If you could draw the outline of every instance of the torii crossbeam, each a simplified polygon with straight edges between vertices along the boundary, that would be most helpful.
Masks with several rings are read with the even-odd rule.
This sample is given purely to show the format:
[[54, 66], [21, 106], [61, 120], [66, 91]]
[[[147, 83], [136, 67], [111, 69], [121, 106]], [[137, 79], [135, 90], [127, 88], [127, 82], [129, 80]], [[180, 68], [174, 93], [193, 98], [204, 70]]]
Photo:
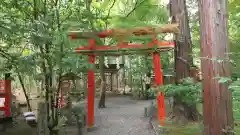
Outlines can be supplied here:
[[[116, 56], [134, 54], [146, 54], [152, 53], [154, 66], [155, 80], [156, 86], [159, 86], [163, 84], [163, 75], [161, 69], [160, 56], [159, 51], [166, 51], [174, 48], [175, 46], [174, 42], [161, 42], [156, 39], [156, 35], [160, 33], [179, 33], [178, 24], [169, 24], [159, 27], [143, 27], [128, 29], [116, 29], [106, 30], [102, 32], [88, 32], [70, 31], [69, 36], [73, 39], [86, 39], [89, 41], [88, 46], [83, 46], [75, 49], [76, 52], [89, 56], [89, 64], [95, 64], [95, 56], [101, 55], [112, 56]], [[118, 43], [116, 46], [106, 46], [104, 45], [100, 46], [96, 46], [95, 42], [95, 38], [103, 38], [110, 37], [112, 38], [117, 37], [121, 37], [132, 36], [132, 35], [136, 36], [151, 35], [153, 36], [153, 40], [146, 45], [142, 44], [129, 44], [125, 42]], [[94, 71], [90, 69], [88, 71], [88, 108], [87, 121], [87, 125], [90, 129], [94, 124], [94, 90], [95, 86], [94, 81]], [[159, 120], [162, 121], [165, 119], [165, 115], [164, 94], [160, 92], [158, 98], [162, 100], [158, 103], [161, 108], [159, 114]]]

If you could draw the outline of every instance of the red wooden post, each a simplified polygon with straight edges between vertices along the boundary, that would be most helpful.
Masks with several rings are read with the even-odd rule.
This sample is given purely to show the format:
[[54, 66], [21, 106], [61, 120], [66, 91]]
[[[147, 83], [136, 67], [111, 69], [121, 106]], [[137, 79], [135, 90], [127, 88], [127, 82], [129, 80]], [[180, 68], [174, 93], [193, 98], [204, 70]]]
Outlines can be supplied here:
[[70, 92], [71, 86], [71, 82], [68, 78], [68, 89]]
[[4, 111], [4, 117], [11, 117], [11, 93], [12, 95], [11, 90], [11, 80], [1, 80], [1, 87], [0, 94], [0, 98], [4, 98], [4, 106], [2, 107], [0, 107], [0, 111]]
[[61, 87], [59, 95], [58, 108], [62, 108], [66, 105], [65, 94], [68, 92], [66, 91], [70, 91], [70, 82], [68, 79], [67, 81], [63, 81], [62, 83], [62, 87]]
[[11, 89], [11, 80], [5, 80], [5, 89], [6, 93], [4, 94], [6, 94], [5, 99], [6, 97], [5, 104], [5, 110], [6, 108], [5, 112], [5, 116], [7, 117], [11, 117], [11, 94], [12, 96]]
[[[158, 52], [154, 52], [153, 55], [154, 70], [155, 76], [155, 80], [156, 86], [159, 86], [163, 84], [163, 74], [161, 70], [160, 54]], [[165, 109], [164, 98], [164, 94], [165, 93], [161, 92], [157, 94], [159, 95], [157, 97], [158, 113], [158, 118], [160, 122], [160, 125], [164, 126], [165, 116], [165, 112], [166, 114]]]
[[[5, 86], [5, 81], [4, 80], [0, 80], [0, 106], [1, 104], [0, 109], [1, 114], [3, 114], [4, 118], [5, 116], [5, 111], [6, 113], [5, 108], [5, 102], [6, 98], [5, 95], [6, 91]], [[1, 118], [3, 116], [0, 116], [0, 117]]]
[[[87, 122], [88, 128], [89, 128], [93, 127], [94, 123], [94, 90], [95, 88], [94, 83], [95, 85], [94, 76], [94, 71], [91, 69], [89, 69], [88, 72], [88, 111]], [[95, 39], [90, 39], [89, 42], [89, 47], [92, 49], [94, 49], [95, 45]], [[95, 64], [95, 55], [89, 55], [89, 63], [91, 64]]]
[[64, 94], [62, 88], [60, 92], [60, 97], [58, 103], [58, 108], [61, 108], [65, 106]]

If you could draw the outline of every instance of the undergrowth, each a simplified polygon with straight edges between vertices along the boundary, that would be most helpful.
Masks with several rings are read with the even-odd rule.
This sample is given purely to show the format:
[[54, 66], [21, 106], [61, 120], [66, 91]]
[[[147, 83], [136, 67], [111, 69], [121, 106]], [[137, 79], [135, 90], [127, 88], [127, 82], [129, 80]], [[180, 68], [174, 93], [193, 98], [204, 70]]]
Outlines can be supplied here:
[[[185, 78], [182, 84], [177, 84], [179, 85], [172, 84], [161, 86], [160, 89], [165, 92], [165, 96], [167, 97], [171, 97], [176, 96], [180, 97], [184, 103], [189, 104], [197, 103], [198, 105], [197, 106], [198, 110], [202, 115], [202, 106], [201, 99], [202, 101], [201, 87], [201, 83], [194, 84], [190, 78]], [[240, 135], [240, 79], [236, 79], [229, 87], [229, 90], [232, 90], [233, 107], [234, 121], [235, 125], [234, 129], [235, 131], [235, 135]], [[175, 134], [182, 135], [198, 135], [202, 134], [202, 122], [189, 123], [183, 126], [178, 126], [173, 124], [169, 121], [166, 125], [167, 125], [166, 128], [169, 129], [169, 135], [177, 135]]]
[[160, 87], [160, 90], [164, 91], [166, 97], [174, 97], [180, 99], [181, 99], [182, 102], [188, 105], [197, 104], [201, 102], [202, 101], [201, 84], [202, 83], [195, 83], [193, 79], [193, 78], [188, 77], [183, 79], [181, 84], [172, 84], [164, 85]]

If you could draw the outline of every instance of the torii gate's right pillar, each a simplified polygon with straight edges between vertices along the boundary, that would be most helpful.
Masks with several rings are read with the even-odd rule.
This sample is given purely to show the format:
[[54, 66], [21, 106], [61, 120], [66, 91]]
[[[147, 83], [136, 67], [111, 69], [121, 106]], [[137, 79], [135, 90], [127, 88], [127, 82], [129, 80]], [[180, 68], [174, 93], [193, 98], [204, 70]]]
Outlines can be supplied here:
[[[155, 78], [155, 82], [157, 87], [161, 85], [163, 85], [163, 74], [161, 69], [160, 54], [158, 52], [154, 52], [153, 55], [154, 70]], [[157, 96], [158, 113], [158, 118], [160, 122], [160, 126], [161, 125], [163, 126], [164, 124], [166, 113], [164, 101], [164, 94], [163, 92], [159, 92]]]

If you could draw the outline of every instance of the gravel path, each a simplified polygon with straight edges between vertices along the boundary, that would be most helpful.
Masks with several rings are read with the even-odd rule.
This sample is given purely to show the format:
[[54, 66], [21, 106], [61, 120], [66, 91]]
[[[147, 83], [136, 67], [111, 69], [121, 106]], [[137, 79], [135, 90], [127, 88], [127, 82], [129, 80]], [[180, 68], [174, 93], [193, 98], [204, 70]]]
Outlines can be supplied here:
[[149, 101], [137, 101], [133, 100], [128, 97], [115, 97], [113, 98], [109, 98], [106, 100], [106, 104], [107, 108], [101, 109], [96, 109], [96, 118], [95, 118], [97, 129], [93, 131], [87, 133], [87, 135], [154, 135], [154, 132], [148, 122], [147, 118], [144, 118], [144, 107], [145, 107], [151, 102]]

